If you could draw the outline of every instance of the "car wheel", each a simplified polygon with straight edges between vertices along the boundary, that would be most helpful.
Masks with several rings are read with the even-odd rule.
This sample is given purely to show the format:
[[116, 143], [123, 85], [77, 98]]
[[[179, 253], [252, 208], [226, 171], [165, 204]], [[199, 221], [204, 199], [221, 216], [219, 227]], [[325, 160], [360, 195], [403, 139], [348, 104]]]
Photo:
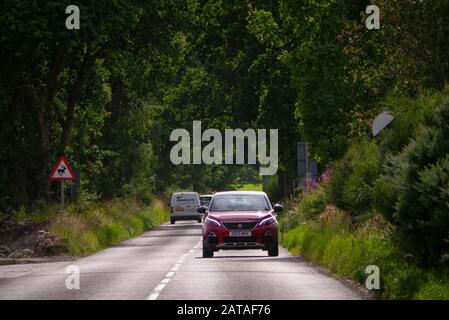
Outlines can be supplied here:
[[214, 255], [214, 251], [209, 249], [210, 248], [206, 248], [208, 247], [203, 243], [203, 258], [212, 258]]
[[202, 218], [200, 218], [202, 217], [198, 218], [197, 222], [200, 223], [202, 223]]
[[170, 222], [170, 224], [175, 224], [175, 219], [171, 219]]
[[278, 245], [276, 245], [272, 246], [272, 247], [268, 249], [268, 256], [278, 256], [279, 254], [279, 249]]

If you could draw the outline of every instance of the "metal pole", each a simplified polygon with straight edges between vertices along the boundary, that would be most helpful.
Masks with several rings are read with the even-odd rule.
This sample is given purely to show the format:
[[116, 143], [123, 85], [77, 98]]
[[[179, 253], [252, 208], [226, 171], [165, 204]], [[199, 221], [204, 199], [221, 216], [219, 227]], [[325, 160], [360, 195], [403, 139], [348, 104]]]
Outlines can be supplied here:
[[310, 178], [310, 174], [309, 161], [309, 144], [307, 141], [305, 145], [305, 149], [306, 159], [305, 157], [306, 165], [306, 187], [307, 185], [307, 180], [311, 179]]
[[64, 180], [61, 180], [61, 212], [64, 212]]

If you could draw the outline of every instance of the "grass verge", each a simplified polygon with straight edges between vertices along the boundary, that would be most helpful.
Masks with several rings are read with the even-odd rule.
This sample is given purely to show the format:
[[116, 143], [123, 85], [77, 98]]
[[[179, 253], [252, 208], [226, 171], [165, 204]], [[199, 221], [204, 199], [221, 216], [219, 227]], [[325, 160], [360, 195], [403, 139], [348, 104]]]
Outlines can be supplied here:
[[361, 224], [353, 226], [349, 216], [342, 211], [328, 205], [325, 210], [317, 219], [300, 224], [282, 233], [282, 244], [294, 255], [301, 255], [313, 262], [326, 267], [337, 277], [348, 277], [364, 285], [368, 275], [364, 272], [368, 265], [375, 265], [379, 267], [381, 288], [377, 291], [379, 298], [392, 299], [449, 299], [449, 275], [447, 271], [439, 270], [424, 270], [419, 268], [413, 263], [408, 261], [406, 257], [397, 249], [390, 235], [385, 232], [385, 225], [379, 216], [375, 216]]
[[123, 199], [116, 199], [105, 202], [98, 202], [94, 201], [81, 204], [71, 205], [66, 209], [65, 213], [56, 215], [50, 227], [50, 231], [59, 237], [66, 246], [70, 254], [75, 255], [87, 255], [108, 247], [147, 231], [169, 219], [169, 214], [168, 209], [164, 206], [162, 201], [157, 199], [152, 200], [151, 205], [145, 205], [131, 198], [125, 198]]

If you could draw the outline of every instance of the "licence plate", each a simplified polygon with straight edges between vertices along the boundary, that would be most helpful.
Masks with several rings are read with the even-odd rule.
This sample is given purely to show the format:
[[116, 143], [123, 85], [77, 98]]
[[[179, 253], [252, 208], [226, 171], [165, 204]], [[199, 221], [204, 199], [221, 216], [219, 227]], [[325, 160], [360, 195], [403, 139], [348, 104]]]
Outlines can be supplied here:
[[252, 235], [252, 234], [251, 230], [232, 230], [229, 232], [229, 236], [232, 237], [248, 237]]

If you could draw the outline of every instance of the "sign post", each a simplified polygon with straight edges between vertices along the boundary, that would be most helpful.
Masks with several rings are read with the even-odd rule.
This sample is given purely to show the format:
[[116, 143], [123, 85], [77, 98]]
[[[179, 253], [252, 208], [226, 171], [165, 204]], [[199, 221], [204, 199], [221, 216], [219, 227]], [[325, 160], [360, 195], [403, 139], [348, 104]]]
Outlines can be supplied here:
[[61, 212], [65, 211], [64, 210], [64, 181], [67, 180], [73, 180], [74, 176], [74, 175], [70, 167], [64, 157], [60, 157], [56, 165], [53, 169], [50, 175], [49, 180], [60, 180], [60, 188], [61, 194], [60, 192], [61, 206]]
[[61, 185], [60, 189], [61, 189], [60, 193], [61, 205], [61, 212], [65, 211], [64, 210], [64, 180], [60, 180], [60, 185]]
[[[387, 111], [385, 111], [378, 115], [375, 119], [372, 124], [372, 133], [375, 139], [376, 138], [377, 138], [382, 130], [384, 130], [394, 119], [394, 117], [391, 112]], [[384, 155], [385, 157], [384, 151], [381, 145], [379, 147], [380, 158], [380, 162], [383, 163], [384, 161]]]

